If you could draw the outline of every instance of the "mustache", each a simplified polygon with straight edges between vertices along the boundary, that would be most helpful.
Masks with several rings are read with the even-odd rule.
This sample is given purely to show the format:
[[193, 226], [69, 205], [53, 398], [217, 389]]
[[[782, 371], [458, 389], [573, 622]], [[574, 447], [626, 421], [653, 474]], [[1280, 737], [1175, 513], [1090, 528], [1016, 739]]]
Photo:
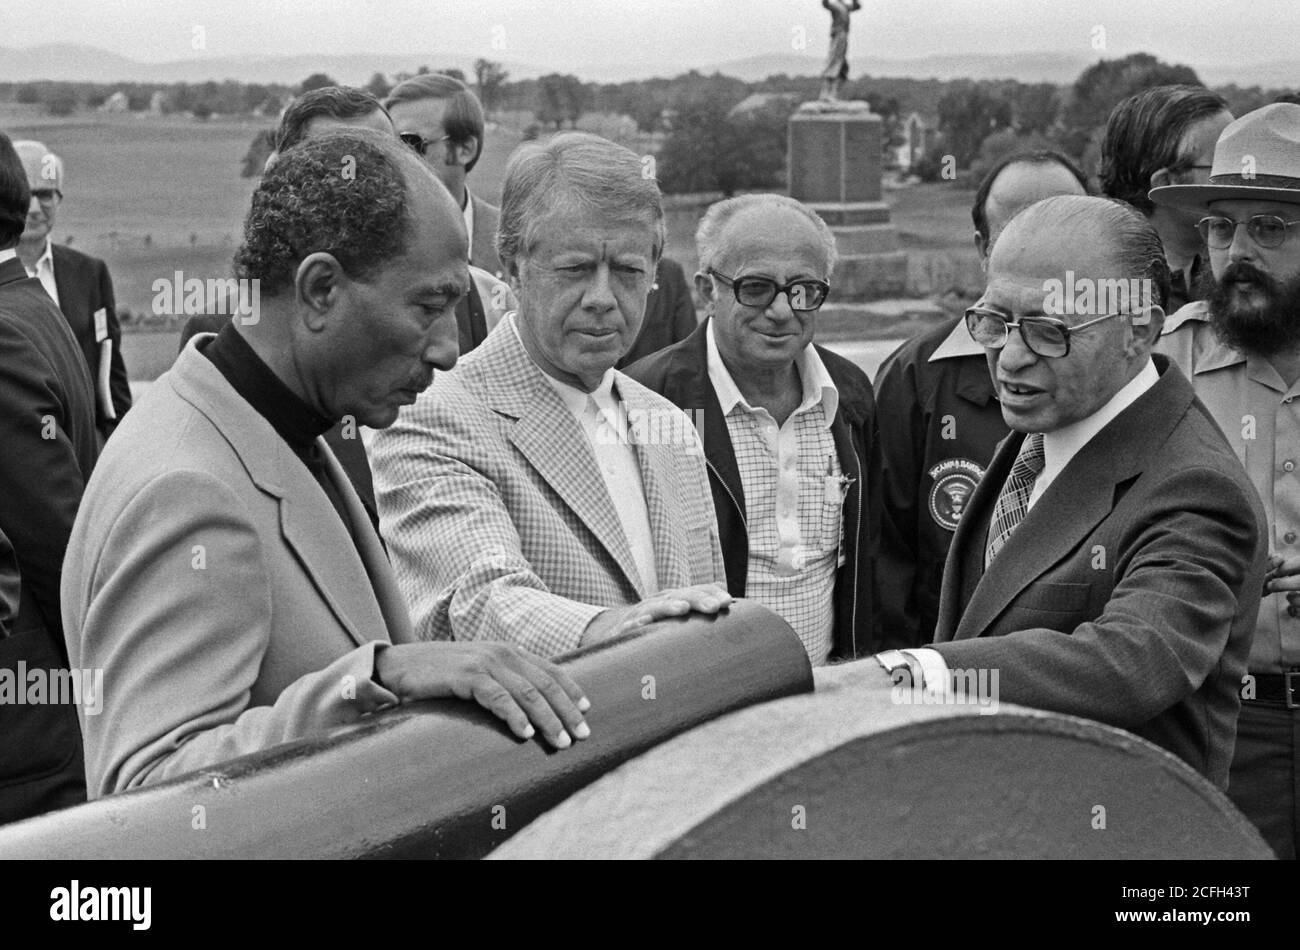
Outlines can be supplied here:
[[1280, 289], [1278, 282], [1273, 278], [1248, 262], [1234, 262], [1227, 267], [1219, 279], [1219, 286], [1224, 287], [1232, 283], [1245, 283], [1256, 284], [1267, 291], [1274, 292]]

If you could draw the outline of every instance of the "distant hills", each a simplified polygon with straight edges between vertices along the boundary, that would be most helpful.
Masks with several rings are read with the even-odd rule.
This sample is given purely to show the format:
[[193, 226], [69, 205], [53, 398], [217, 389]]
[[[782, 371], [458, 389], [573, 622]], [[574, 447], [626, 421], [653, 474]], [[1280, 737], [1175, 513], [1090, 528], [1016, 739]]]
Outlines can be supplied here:
[[[378, 54], [195, 57], [159, 63], [145, 63], [93, 47], [68, 44], [51, 44], [25, 48], [0, 48], [0, 82], [44, 79], [95, 82], [196, 82], [229, 79], [251, 82], [296, 84], [313, 72], [324, 72], [344, 83], [365, 84], [376, 70], [391, 78], [397, 72], [414, 72], [423, 64], [435, 69], [458, 68], [472, 77], [474, 56], [433, 52], [423, 56]], [[1094, 58], [1048, 51], [1005, 54], [936, 54], [918, 58], [858, 57], [851, 61], [851, 74], [924, 79], [1003, 79], [1070, 84]], [[624, 59], [615, 62], [583, 65], [576, 63], [542, 65], [504, 61], [512, 80], [532, 78], [551, 72], [573, 72], [585, 81], [615, 82], [678, 74], [690, 67]], [[1300, 84], [1300, 57], [1290, 61], [1222, 65], [1189, 63], [1207, 84], [1297, 88]], [[695, 66], [701, 73], [721, 72], [749, 82], [777, 74], [816, 75], [823, 66], [821, 57], [794, 53], [771, 53]]]

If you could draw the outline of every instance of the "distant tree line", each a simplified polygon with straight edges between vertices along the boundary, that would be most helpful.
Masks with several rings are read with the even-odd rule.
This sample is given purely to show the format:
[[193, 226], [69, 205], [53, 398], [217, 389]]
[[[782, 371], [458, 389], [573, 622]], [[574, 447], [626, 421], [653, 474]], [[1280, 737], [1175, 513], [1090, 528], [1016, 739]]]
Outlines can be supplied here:
[[[736, 190], [782, 186], [785, 179], [787, 120], [799, 103], [817, 97], [819, 78], [776, 75], [756, 83], [693, 70], [677, 76], [616, 83], [584, 82], [575, 75], [554, 73], [534, 79], [512, 80], [501, 63], [479, 58], [470, 78], [456, 68], [442, 70], [474, 87], [490, 117], [506, 112], [533, 116], [528, 136], [575, 126], [586, 113], [627, 116], [657, 151], [657, 174], [666, 192]], [[844, 85], [842, 97], [867, 100], [883, 120], [885, 164], [890, 165], [910, 116], [919, 115], [929, 131], [925, 153], [911, 170], [924, 179], [975, 178], [1000, 157], [1017, 148], [1057, 147], [1092, 168], [1098, 134], [1115, 103], [1152, 84], [1200, 82], [1192, 67], [1163, 63], [1147, 52], [1092, 64], [1069, 86], [1008, 80], [952, 80], [862, 77]], [[207, 118], [213, 115], [261, 115], [273, 118], [293, 95], [335, 82], [328, 74], [315, 73], [296, 86], [229, 81], [188, 84], [32, 82], [0, 84], [0, 100], [43, 105], [50, 114], [65, 115], [102, 105], [113, 93], [124, 92], [130, 111], [146, 111], [157, 96], [160, 111]], [[1237, 116], [1292, 94], [1292, 90], [1228, 86], [1218, 88]], [[422, 65], [414, 73], [374, 74], [365, 87], [381, 99], [402, 80], [431, 71]], [[268, 139], [261, 135], [245, 160], [245, 174], [257, 174]]]

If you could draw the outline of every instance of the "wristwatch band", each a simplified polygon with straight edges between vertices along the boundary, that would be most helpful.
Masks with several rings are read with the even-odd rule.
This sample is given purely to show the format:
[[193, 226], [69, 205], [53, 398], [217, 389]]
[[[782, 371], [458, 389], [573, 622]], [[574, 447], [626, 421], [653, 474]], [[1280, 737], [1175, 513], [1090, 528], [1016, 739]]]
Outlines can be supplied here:
[[909, 654], [899, 650], [887, 650], [876, 654], [875, 658], [890, 676], [892, 681], [896, 670], [906, 668], [909, 672], [912, 686], [919, 688], [924, 687], [924, 677], [921, 665], [916, 659]]

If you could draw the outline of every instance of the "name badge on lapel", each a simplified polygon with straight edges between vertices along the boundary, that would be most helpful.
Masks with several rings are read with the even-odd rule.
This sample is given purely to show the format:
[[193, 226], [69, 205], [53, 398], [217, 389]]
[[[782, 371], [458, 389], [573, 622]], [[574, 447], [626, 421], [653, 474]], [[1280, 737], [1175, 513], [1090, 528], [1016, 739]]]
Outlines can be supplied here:
[[105, 308], [100, 308], [93, 313], [95, 340], [98, 344], [108, 339], [108, 334], [107, 313]]

